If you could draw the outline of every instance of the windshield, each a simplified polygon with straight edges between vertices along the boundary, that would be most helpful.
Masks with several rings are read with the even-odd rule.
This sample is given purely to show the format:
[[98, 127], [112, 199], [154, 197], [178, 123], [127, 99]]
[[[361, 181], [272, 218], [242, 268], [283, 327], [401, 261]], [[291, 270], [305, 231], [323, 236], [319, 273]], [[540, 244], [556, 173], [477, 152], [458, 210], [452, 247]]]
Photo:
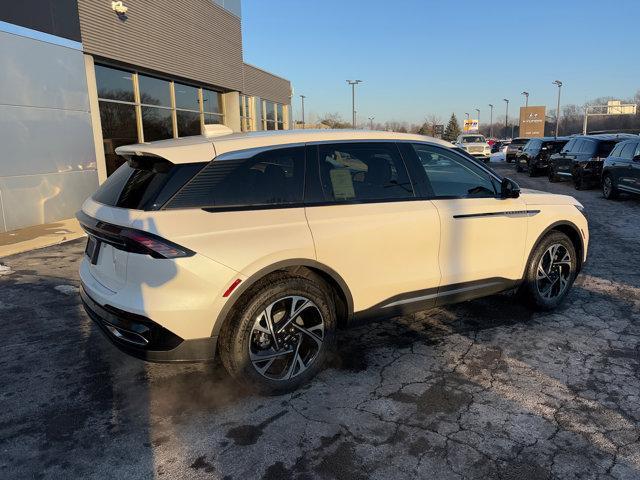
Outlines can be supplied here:
[[513, 145], [522, 145], [526, 144], [529, 140], [530, 139], [522, 138], [515, 138], [517, 139], [513, 139], [511, 143]]
[[461, 140], [463, 144], [464, 143], [486, 143], [486, 142], [485, 138], [481, 135], [475, 135], [473, 136], [463, 136]]

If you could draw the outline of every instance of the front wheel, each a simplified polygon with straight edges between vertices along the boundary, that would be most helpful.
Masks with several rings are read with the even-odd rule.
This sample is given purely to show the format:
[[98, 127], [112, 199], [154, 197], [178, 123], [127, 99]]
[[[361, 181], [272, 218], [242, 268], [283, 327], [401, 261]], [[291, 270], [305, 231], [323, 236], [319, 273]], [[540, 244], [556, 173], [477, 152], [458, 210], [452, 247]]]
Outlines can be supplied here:
[[537, 169], [535, 165], [531, 163], [530, 162], [528, 169], [528, 173], [529, 177], [535, 177], [537, 172]]
[[574, 175], [573, 180], [574, 184], [574, 188], [577, 190], [584, 190], [585, 186], [585, 183], [581, 173], [577, 175]]
[[554, 183], [558, 182], [558, 178], [552, 166], [549, 166], [549, 171], [548, 178], [549, 182]]
[[516, 162], [516, 172], [523, 172], [523, 169], [519, 162]]
[[331, 293], [322, 281], [303, 277], [282, 276], [270, 279], [252, 290], [241, 302], [232, 318], [224, 326], [220, 335], [220, 352], [222, 363], [233, 378], [252, 389], [269, 394], [279, 394], [292, 391], [308, 381], [320, 371], [335, 342], [336, 312]]
[[577, 274], [578, 260], [575, 248], [568, 236], [563, 233], [554, 231], [545, 236], [534, 249], [530, 257], [525, 274], [524, 282], [520, 289], [520, 293], [524, 296], [525, 301], [535, 308], [542, 310], [550, 310], [555, 308], [564, 300], [574, 281]]
[[618, 191], [616, 187], [613, 179], [610, 174], [606, 174], [603, 179], [602, 183], [602, 187], [603, 195], [605, 199], [614, 199], [618, 197]]

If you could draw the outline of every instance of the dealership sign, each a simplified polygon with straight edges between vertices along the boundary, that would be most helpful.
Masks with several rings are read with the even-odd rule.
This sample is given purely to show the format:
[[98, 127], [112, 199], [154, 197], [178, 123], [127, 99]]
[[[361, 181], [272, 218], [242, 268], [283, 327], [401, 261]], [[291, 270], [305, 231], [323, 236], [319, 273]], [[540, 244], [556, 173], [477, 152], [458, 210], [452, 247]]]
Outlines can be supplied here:
[[542, 137], [544, 136], [546, 106], [532, 106], [530, 107], [521, 107], [520, 110], [519, 137], [531, 138]]
[[466, 132], [478, 132], [479, 127], [479, 123], [477, 119], [466, 119], [465, 121], [464, 119], [463, 131]]

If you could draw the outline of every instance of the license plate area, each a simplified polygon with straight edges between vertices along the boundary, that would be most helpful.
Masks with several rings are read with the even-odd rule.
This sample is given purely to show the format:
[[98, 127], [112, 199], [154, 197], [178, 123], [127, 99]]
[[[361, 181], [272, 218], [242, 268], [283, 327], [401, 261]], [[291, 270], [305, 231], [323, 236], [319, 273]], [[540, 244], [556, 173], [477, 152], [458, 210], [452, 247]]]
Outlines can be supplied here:
[[93, 236], [89, 235], [88, 237], [87, 244], [85, 248], [85, 253], [89, 259], [92, 266], [97, 264], [100, 251], [101, 242]]

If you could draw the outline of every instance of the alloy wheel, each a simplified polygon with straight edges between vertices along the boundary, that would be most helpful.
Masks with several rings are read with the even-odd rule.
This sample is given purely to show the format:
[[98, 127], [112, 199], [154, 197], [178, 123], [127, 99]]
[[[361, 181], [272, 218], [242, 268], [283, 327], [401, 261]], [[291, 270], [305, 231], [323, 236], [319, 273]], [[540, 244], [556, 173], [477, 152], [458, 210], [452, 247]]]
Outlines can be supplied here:
[[292, 295], [281, 298], [270, 304], [256, 316], [249, 339], [249, 356], [254, 367], [259, 374], [269, 379], [285, 381], [295, 377], [307, 370], [316, 359], [323, 346], [325, 329], [323, 317], [317, 305], [306, 297]]
[[572, 262], [570, 254], [567, 248], [561, 244], [557, 243], [550, 246], [541, 257], [538, 265], [536, 281], [538, 291], [542, 298], [549, 300], [561, 296], [567, 289], [571, 275], [571, 268]]
[[611, 195], [613, 189], [613, 185], [612, 180], [610, 176], [606, 176], [603, 181], [603, 193], [605, 197], [605, 198], [609, 198]]

